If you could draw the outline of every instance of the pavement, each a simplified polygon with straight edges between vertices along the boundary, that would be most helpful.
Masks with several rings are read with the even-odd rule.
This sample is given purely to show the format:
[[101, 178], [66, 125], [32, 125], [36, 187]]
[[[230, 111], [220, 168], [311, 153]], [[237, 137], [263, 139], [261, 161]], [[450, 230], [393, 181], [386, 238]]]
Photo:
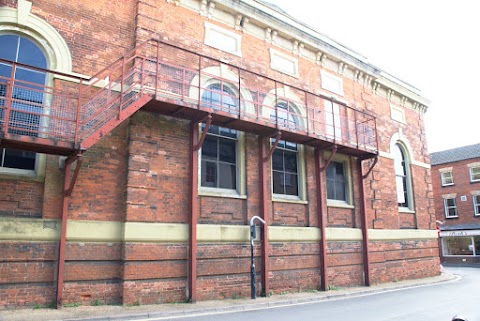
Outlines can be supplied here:
[[460, 277], [444, 271], [441, 275], [434, 277], [373, 285], [369, 287], [359, 287], [337, 288], [327, 291], [319, 291], [279, 294], [268, 297], [259, 297], [255, 300], [248, 298], [202, 301], [194, 303], [183, 303], [131, 306], [111, 306], [107, 305], [97, 306], [64, 307], [60, 309], [51, 309], [45, 308], [31, 309], [0, 310], [0, 321], [21, 321], [25, 320], [46, 321], [100, 321], [145, 320], [151, 318], [164, 319], [177, 317], [215, 314], [263, 309], [301, 304], [305, 304], [356, 296], [361, 296], [422, 286], [427, 286], [433, 284], [458, 280]]

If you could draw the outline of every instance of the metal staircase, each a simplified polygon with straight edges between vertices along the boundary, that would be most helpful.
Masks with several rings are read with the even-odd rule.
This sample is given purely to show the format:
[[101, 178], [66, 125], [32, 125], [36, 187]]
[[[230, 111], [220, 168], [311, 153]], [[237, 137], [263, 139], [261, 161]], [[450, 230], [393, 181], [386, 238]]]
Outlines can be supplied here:
[[[267, 136], [282, 132], [282, 139], [323, 148], [337, 146], [341, 152], [356, 156], [373, 157], [378, 153], [375, 117], [325, 96], [319, 95], [195, 52], [156, 40], [149, 40], [88, 79], [36, 68], [0, 59], [1, 64], [11, 66], [12, 72], [10, 77], [0, 77], [0, 146], [57, 155], [70, 155], [75, 152], [87, 150], [125, 120], [141, 108], [147, 111], [198, 121], [211, 114], [214, 124]], [[48, 84], [40, 86], [14, 77], [17, 67], [47, 74]]]

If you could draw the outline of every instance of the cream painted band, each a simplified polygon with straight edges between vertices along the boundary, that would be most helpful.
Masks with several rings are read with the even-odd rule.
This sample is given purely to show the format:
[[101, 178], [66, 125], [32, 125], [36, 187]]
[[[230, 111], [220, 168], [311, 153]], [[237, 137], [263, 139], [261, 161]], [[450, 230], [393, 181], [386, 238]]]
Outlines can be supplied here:
[[417, 230], [411, 229], [405, 230], [389, 230], [369, 229], [369, 241], [382, 241], [405, 240], [419, 240], [438, 239], [438, 232], [435, 230]]
[[[148, 242], [171, 243], [186, 243], [188, 239], [188, 224], [153, 223], [133, 222], [122, 223], [118, 222], [87, 221], [69, 220], [67, 226], [67, 240], [79, 242]], [[0, 221], [0, 240], [7, 241], [57, 241], [60, 236], [61, 225], [59, 220], [20, 218], [5, 218]], [[224, 243], [249, 242], [249, 226], [200, 224], [197, 227], [197, 242], [202, 243]], [[321, 237], [319, 228], [313, 227], [303, 227], [269, 226], [269, 242], [318, 242]], [[369, 229], [369, 241], [376, 241], [437, 239], [437, 230], [377, 230]], [[327, 241], [362, 241], [362, 229], [346, 228], [326, 228]]]

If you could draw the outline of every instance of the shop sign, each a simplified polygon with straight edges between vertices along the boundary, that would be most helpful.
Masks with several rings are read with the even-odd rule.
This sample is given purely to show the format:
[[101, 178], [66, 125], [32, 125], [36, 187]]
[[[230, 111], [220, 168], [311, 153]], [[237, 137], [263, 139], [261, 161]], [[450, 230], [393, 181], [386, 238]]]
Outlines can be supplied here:
[[479, 236], [480, 234], [480, 230], [458, 230], [456, 231], [441, 231], [440, 233], [440, 237], [454, 237], [473, 236]]

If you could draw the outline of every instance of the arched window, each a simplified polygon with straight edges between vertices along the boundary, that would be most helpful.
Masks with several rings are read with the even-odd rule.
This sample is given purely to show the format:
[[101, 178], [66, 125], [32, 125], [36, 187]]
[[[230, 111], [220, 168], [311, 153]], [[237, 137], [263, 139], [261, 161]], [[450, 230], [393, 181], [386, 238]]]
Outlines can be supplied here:
[[[291, 142], [280, 140], [275, 150], [272, 155], [272, 168], [273, 192], [274, 194], [299, 196], [299, 183], [298, 148], [297, 144]], [[276, 111], [272, 111], [271, 118], [277, 120], [280, 127], [295, 129], [298, 125], [298, 121], [292, 112], [294, 106], [285, 102], [279, 102], [276, 106]]]
[[408, 167], [408, 160], [405, 152], [401, 145], [397, 143], [393, 148], [394, 164], [396, 181], [396, 185], [398, 205], [400, 207], [406, 208], [410, 208], [411, 204], [409, 187], [410, 189], [410, 181]]
[[237, 96], [233, 90], [228, 86], [222, 83], [214, 83], [207, 86], [204, 91], [202, 95], [202, 105], [208, 107], [215, 109], [224, 111], [231, 114], [238, 114], [238, 100]]
[[[201, 152], [201, 188], [220, 189], [234, 191], [240, 194], [239, 173], [239, 134], [236, 130], [213, 125], [211, 125], [208, 130]], [[225, 111], [229, 113], [238, 113], [238, 100], [234, 91], [229, 87], [222, 83], [212, 83], [207, 86], [202, 95], [202, 105], [213, 109]], [[205, 125], [202, 125], [202, 130], [204, 130]]]
[[276, 106], [276, 111], [274, 110], [272, 111], [271, 118], [273, 120], [277, 120], [279, 126], [285, 128], [292, 130], [297, 129], [298, 125], [298, 117], [296, 117], [296, 113], [297, 113], [295, 105], [291, 103], [280, 101]]
[[[6, 104], [6, 98], [12, 98], [11, 111], [9, 118], [9, 125], [15, 128], [10, 130], [10, 133], [29, 136], [38, 136], [38, 132], [40, 123], [40, 117], [43, 112], [43, 102], [44, 96], [43, 91], [46, 81], [46, 74], [45, 72], [22, 66], [15, 66], [8, 62], [0, 62], [0, 127], [4, 120], [4, 115]], [[17, 35], [7, 34], [5, 35], [0, 35], [0, 58], [14, 62], [44, 69], [48, 68], [46, 56], [42, 51], [34, 42], [27, 38]], [[35, 169], [35, 153], [2, 148], [0, 151], [0, 167], [33, 170]], [[11, 92], [11, 97], [5, 97], [9, 92], [7, 89], [7, 80], [13, 76], [14, 83]]]

